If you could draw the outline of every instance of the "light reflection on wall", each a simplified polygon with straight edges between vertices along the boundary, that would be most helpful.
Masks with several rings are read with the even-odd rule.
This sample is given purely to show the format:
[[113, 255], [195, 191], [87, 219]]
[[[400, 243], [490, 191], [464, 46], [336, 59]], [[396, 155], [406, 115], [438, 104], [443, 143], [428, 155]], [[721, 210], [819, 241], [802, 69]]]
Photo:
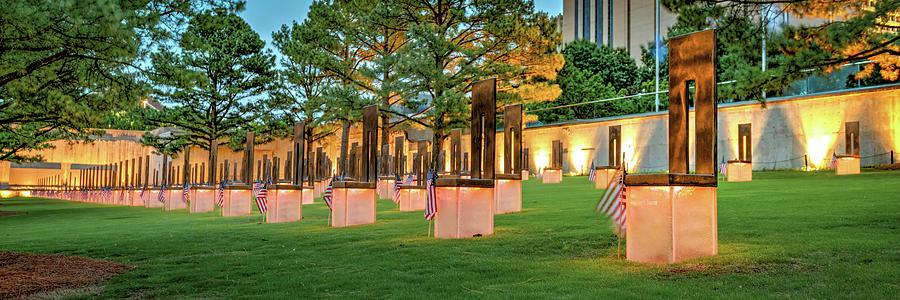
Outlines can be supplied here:
[[623, 126], [620, 134], [621, 138], [621, 151], [623, 152], [622, 161], [627, 172], [631, 172], [637, 169], [637, 165], [641, 157], [640, 151], [635, 149], [636, 139], [636, 132], [639, 131], [638, 126]]
[[540, 173], [545, 168], [549, 166], [549, 157], [550, 153], [547, 151], [538, 151], [534, 157], [535, 161], [535, 168], [536, 166], [538, 172]]
[[578, 175], [586, 173], [587, 163], [587, 150], [583, 150], [583, 146], [577, 145], [579, 146], [572, 147], [572, 149], [579, 149], [572, 152], [573, 171], [569, 172], [573, 175]]
[[827, 134], [823, 134], [819, 135], [813, 136], [807, 138], [807, 153], [810, 165], [810, 169], [823, 169], [828, 167], [830, 162], [829, 149], [832, 149], [836, 139], [835, 137]]
[[[891, 122], [891, 128], [893, 132], [892, 140], [893, 140], [892, 150], [896, 152], [896, 151], [900, 151], [900, 114], [896, 114]], [[894, 107], [892, 111], [900, 111], [900, 105]], [[898, 154], [894, 153], [895, 157]]]
[[640, 157], [639, 156], [639, 151], [634, 151], [634, 143], [632, 139], [623, 139], [623, 156], [624, 154], [623, 161], [627, 172], [632, 172], [635, 170]]
[[806, 137], [806, 153], [809, 159], [810, 169], [819, 169], [828, 168], [831, 156], [834, 151], [838, 136], [844, 123], [844, 115], [847, 110], [839, 110], [832, 114], [827, 114], [817, 109], [810, 109], [801, 112], [801, 124], [803, 133]]

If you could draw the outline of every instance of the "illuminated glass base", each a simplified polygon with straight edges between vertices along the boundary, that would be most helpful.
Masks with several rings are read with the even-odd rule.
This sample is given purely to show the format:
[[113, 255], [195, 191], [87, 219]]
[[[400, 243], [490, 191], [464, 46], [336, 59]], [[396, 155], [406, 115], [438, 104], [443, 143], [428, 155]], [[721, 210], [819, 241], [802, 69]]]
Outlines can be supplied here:
[[712, 256], [717, 254], [717, 226], [716, 187], [674, 186], [628, 186], [626, 190], [626, 251], [628, 260], [661, 264], [677, 262], [693, 258]]
[[860, 174], [860, 159], [857, 157], [852, 157], [849, 156], [845, 157], [841, 157], [836, 160], [836, 175], [843, 175]]
[[303, 205], [310, 204], [314, 204], [314, 188], [313, 188], [305, 187], [307, 188], [303, 188], [301, 200]]
[[168, 194], [166, 203], [165, 204], [165, 211], [183, 209], [188, 208], [188, 204], [182, 198], [182, 192], [183, 192], [181, 187], [172, 187], [165, 190]]
[[148, 189], [149, 197], [145, 204], [145, 207], [151, 208], [158, 207], [163, 207], [164, 205], [162, 202], [158, 201], [160, 192], [160, 189]]
[[542, 183], [560, 183], [562, 179], [562, 169], [544, 169], [542, 177]]
[[270, 189], [268, 194], [266, 220], [267, 223], [278, 223], [298, 221], [302, 219], [302, 190], [298, 189]]
[[494, 193], [495, 191], [494, 200], [494, 214], [503, 214], [507, 213], [520, 212], [522, 208], [522, 185], [521, 180], [515, 180], [499, 179], [494, 181], [495, 182]]
[[426, 189], [422, 188], [400, 188], [399, 209], [401, 211], [417, 211], [425, 209], [426, 195]]
[[392, 199], [395, 192], [394, 187], [395, 183], [395, 179], [380, 179], [378, 182], [378, 195], [379, 199]]
[[252, 211], [251, 189], [228, 189], [226, 186], [224, 201], [222, 211], [222, 216], [227, 217], [249, 215]]
[[192, 213], [201, 213], [210, 212], [214, 211], [214, 205], [215, 189], [211, 188], [205, 188], [201, 189], [191, 189], [190, 207], [189, 212]]
[[747, 162], [729, 162], [727, 165], [727, 181], [731, 182], [752, 181], [752, 164]]
[[342, 227], [366, 224], [370, 224], [375, 222], [375, 212], [376, 188], [334, 188], [332, 204], [333, 209], [332, 218], [332, 227]]
[[606, 189], [612, 179], [614, 179], [616, 174], [620, 172], [620, 169], [606, 168], [601, 169], [595, 169], [595, 176], [594, 181], [595, 185], [595, 189]]
[[493, 212], [494, 196], [494, 188], [458, 187], [436, 187], [437, 205], [437, 212], [434, 223], [434, 237], [439, 238], [467, 238], [475, 236], [485, 236], [493, 234], [494, 216]]

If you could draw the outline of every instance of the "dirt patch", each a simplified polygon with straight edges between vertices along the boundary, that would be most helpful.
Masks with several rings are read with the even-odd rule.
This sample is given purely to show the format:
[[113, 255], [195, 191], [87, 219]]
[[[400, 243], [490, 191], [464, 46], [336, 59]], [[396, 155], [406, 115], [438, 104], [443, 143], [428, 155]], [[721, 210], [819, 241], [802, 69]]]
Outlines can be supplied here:
[[896, 164], [886, 165], [874, 167], [874, 169], [881, 170], [900, 170], [900, 163], [894, 163]]
[[22, 212], [8, 211], [0, 211], [0, 217], [10, 215], [23, 214]]
[[10, 299], [23, 298], [36, 293], [64, 289], [73, 289], [98, 283], [118, 274], [126, 272], [129, 268], [121, 263], [82, 257], [77, 257], [57, 255], [42, 255], [5, 252], [0, 252], [0, 299]]

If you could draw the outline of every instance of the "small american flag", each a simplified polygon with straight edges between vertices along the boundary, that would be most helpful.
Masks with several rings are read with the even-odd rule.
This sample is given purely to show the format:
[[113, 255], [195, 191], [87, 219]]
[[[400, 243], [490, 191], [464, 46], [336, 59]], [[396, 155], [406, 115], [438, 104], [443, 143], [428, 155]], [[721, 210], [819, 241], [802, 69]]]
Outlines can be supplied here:
[[224, 197], [225, 193], [224, 188], [224, 183], [221, 183], [218, 188], [217, 190], [215, 202], [220, 207], [224, 207]]
[[188, 203], [189, 203], [190, 199], [190, 187], [186, 182], [183, 186], [182, 198], [183, 202]]
[[437, 177], [437, 173], [433, 171], [429, 171], [427, 177], [426, 190], [427, 194], [426, 205], [425, 209], [424, 216], [426, 220], [431, 220], [435, 217], [437, 209], [436, 205], [436, 201], [435, 182]]
[[407, 177], [405, 181], [404, 180], [404, 185], [411, 185], [413, 180], [412, 173], [410, 172]]
[[727, 177], [727, 165], [725, 161], [723, 160], [720, 166], [720, 172], [719, 172], [723, 177]]
[[106, 187], [103, 191], [103, 197], [108, 201], [110, 201], [112, 199], [111, 196], [111, 189], [108, 187]]
[[625, 209], [625, 194], [624, 173], [618, 173], [618, 171], [612, 180], [597, 205], [596, 210], [610, 217], [615, 222], [618, 229], [617, 235], [621, 237], [624, 232], [626, 222]]
[[146, 186], [144, 186], [141, 191], [139, 195], [140, 198], [144, 204], [145, 206], [146, 204], [146, 197], [145, 199], [146, 191]]
[[260, 188], [260, 184], [258, 183], [254, 183], [252, 187], [252, 194], [255, 198], [259, 192]]
[[400, 200], [400, 195], [401, 191], [400, 190], [400, 186], [401, 178], [399, 174], [395, 174], [395, 183], [394, 188], [395, 192], [393, 196], [393, 202], [399, 204]]
[[259, 185], [259, 190], [256, 195], [256, 202], [261, 214], [266, 213], [267, 209], [267, 196], [268, 192], [266, 187], [267, 185], [263, 183]]
[[329, 184], [323, 194], [323, 200], [330, 210], [332, 209], [333, 186], [333, 182], [338, 179], [332, 179], [329, 183]]
[[836, 168], [837, 164], [837, 157], [835, 153], [834, 152], [830, 163], [831, 167], [832, 168]]
[[161, 186], [158, 196], [157, 201], [158, 201], [164, 204], [166, 203], [165, 194], [165, 186]]
[[595, 170], [595, 166], [593, 161], [590, 167], [589, 174], [589, 181], [594, 182], [596, 173]]

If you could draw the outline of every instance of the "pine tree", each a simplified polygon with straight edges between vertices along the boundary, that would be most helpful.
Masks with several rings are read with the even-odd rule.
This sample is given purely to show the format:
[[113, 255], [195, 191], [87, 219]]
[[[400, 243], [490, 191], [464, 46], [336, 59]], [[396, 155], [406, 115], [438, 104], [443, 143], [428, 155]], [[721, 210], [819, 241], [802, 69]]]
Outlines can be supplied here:
[[208, 166], [209, 178], [215, 178], [216, 170], [215, 152], [218, 146], [227, 144], [238, 150], [245, 137], [241, 134], [259, 124], [251, 111], [262, 109], [254, 101], [267, 92], [274, 77], [274, 57], [263, 49], [265, 44], [246, 22], [232, 11], [224, 9], [216, 9], [203, 12], [191, 19], [177, 47], [166, 49], [152, 55], [153, 74], [151, 78], [156, 88], [154, 94], [163, 103], [171, 106], [151, 121], [159, 127], [174, 126], [182, 132], [170, 137], [158, 137], [148, 133], [144, 135], [143, 143], [159, 148], [164, 148], [179, 139], [172, 147], [181, 148], [187, 145], [196, 145], [210, 151]]

